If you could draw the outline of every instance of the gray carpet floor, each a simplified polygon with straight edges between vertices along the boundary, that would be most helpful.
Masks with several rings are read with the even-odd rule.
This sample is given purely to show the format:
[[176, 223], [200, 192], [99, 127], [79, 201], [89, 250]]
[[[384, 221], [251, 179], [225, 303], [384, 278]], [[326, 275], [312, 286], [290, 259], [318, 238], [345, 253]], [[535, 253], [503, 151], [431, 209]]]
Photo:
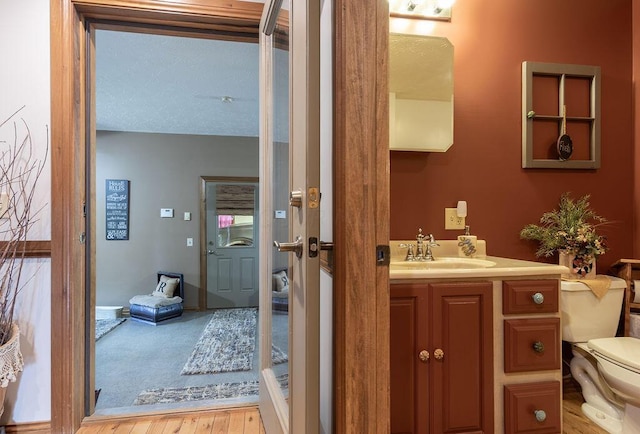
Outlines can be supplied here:
[[[235, 383], [257, 381], [259, 359], [256, 346], [252, 369], [248, 371], [229, 372], [195, 375], [180, 375], [182, 369], [211, 317], [211, 312], [195, 312], [187, 311], [180, 317], [154, 326], [129, 319], [102, 337], [95, 345], [95, 388], [101, 390], [96, 405], [96, 414], [106, 414], [121, 411], [144, 411], [155, 410], [150, 406], [132, 406], [140, 393], [148, 389], [206, 386], [223, 383]], [[288, 314], [274, 313], [273, 318], [273, 343], [286, 352], [288, 347]], [[274, 374], [279, 375], [286, 374], [289, 363], [282, 363], [274, 366]]]

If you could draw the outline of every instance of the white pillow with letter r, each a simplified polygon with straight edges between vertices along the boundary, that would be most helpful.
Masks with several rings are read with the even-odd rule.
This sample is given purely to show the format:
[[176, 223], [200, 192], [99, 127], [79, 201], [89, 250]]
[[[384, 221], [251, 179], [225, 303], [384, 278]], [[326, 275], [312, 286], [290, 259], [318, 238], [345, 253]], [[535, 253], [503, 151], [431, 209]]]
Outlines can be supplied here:
[[155, 290], [153, 291], [152, 295], [155, 296], [168, 298], [172, 298], [177, 287], [179, 283], [179, 278], [173, 278], [162, 274]]
[[273, 286], [273, 291], [280, 292], [287, 291], [289, 284], [289, 280], [285, 270], [272, 274]]

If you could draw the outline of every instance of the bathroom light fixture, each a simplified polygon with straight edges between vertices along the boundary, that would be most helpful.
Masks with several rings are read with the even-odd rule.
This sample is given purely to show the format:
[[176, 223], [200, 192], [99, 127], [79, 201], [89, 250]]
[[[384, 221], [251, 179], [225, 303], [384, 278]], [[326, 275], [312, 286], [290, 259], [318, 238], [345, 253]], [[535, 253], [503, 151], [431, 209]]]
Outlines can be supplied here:
[[451, 19], [451, 8], [455, 0], [389, 0], [389, 5], [390, 15], [394, 17], [428, 19], [448, 21]]

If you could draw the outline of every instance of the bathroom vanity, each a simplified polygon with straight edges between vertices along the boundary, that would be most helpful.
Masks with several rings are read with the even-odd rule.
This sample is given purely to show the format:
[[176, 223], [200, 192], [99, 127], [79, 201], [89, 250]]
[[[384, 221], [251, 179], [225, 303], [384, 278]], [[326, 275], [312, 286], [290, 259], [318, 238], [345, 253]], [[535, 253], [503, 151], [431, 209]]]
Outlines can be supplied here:
[[397, 246], [411, 242], [393, 241], [390, 271], [390, 298], [391, 433], [521, 433], [561, 433], [562, 400], [561, 385], [561, 334], [559, 304], [559, 288], [560, 274], [567, 271], [563, 266], [486, 256], [486, 243], [478, 241], [478, 253], [472, 258], [458, 258], [457, 241], [438, 241], [439, 246], [432, 248], [435, 261], [405, 262], [405, 253]]

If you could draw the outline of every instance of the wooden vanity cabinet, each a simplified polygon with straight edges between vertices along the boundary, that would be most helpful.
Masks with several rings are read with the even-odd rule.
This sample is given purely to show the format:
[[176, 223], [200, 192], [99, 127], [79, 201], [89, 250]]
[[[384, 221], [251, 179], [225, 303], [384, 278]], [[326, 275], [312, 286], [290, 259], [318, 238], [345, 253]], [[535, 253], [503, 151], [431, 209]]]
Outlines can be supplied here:
[[557, 434], [561, 432], [561, 396], [560, 383], [556, 381], [549, 381], [545, 382], [504, 385], [505, 404], [505, 432], [509, 434]]
[[[525, 279], [503, 281], [503, 302], [504, 360], [504, 422], [505, 434], [558, 434], [562, 432], [562, 396], [560, 379], [561, 373], [561, 320], [559, 316], [559, 281], [555, 279], [544, 279], [536, 280]], [[539, 381], [529, 382], [533, 375], [537, 376]]]
[[400, 283], [391, 285], [390, 315], [391, 433], [439, 434], [448, 432], [465, 433], [494, 433], [493, 299], [491, 282], [424, 283]]

